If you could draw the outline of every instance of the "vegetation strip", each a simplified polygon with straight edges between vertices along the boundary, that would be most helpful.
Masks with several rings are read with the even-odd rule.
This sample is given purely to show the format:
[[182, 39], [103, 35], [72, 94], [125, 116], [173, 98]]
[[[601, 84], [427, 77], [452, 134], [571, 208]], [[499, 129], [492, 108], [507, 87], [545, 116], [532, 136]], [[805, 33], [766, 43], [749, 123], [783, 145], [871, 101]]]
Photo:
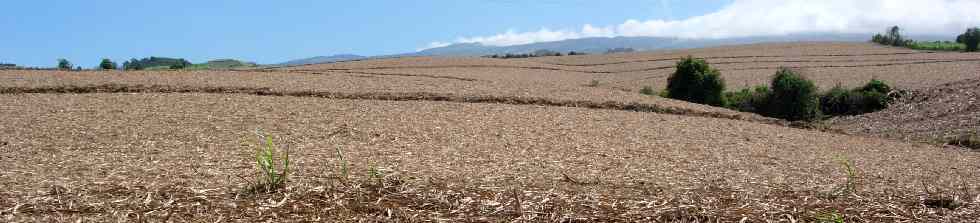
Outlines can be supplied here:
[[102, 84], [103, 85], [73, 86], [25, 87], [0, 87], [0, 94], [62, 93], [80, 94], [95, 93], [207, 93], [230, 94], [247, 94], [265, 96], [315, 97], [333, 99], [400, 101], [434, 101], [468, 103], [489, 103], [519, 105], [531, 105], [561, 107], [570, 107], [656, 113], [700, 117], [718, 118], [758, 122], [766, 124], [787, 125], [787, 123], [774, 119], [753, 119], [744, 117], [740, 115], [715, 113], [679, 108], [663, 107], [658, 105], [633, 102], [628, 103], [609, 101], [601, 102], [589, 101], [559, 100], [543, 98], [478, 95], [463, 95], [420, 92], [397, 93], [391, 92], [348, 93], [342, 92], [306, 91], [276, 91], [269, 88], [229, 87], [194, 87], [188, 86], [142, 85]]
[[[796, 56], [786, 55], [757, 55], [735, 56], [726, 56], [704, 57], [696, 58], [699, 59], [729, 59], [752, 58], [772, 58], [795, 57], [846, 57], [869, 56], [879, 56], [902, 55], [925, 54], [931, 54], [936, 52], [908, 52], [906, 53], [882, 53], [860, 54], [808, 54]], [[593, 66], [611, 65], [633, 63], [667, 61], [673, 61], [680, 60], [677, 58], [660, 58], [656, 59], [651, 59], [637, 60], [603, 63], [579, 64], [547, 63], [553, 65], [586, 67]]]
[[903, 63], [887, 63], [875, 64], [853, 65], [831, 65], [809, 66], [795, 66], [763, 67], [751, 67], [745, 68], [723, 69], [720, 70], [754, 70], [771, 69], [775, 69], [780, 67], [784, 67], [797, 69], [808, 68], [847, 68], [870, 67], [877, 67], [892, 66], [905, 65], [928, 64], [950, 63], [963, 62], [980, 62], [980, 59], [957, 59], [953, 60], [945, 60], [923, 61]]
[[[420, 77], [440, 79], [447, 79], [465, 81], [471, 81], [475, 82], [478, 81], [484, 81], [478, 79], [457, 77], [453, 76], [430, 75], [422, 74], [415, 74], [393, 73], [378, 73], [374, 72], [352, 71], [337, 71], [331, 70], [328, 72], [333, 72], [349, 74], [376, 75], [374, 76], [395, 76], [416, 77]], [[325, 73], [312, 70], [290, 70], [286, 72], [313, 74], [325, 74]]]

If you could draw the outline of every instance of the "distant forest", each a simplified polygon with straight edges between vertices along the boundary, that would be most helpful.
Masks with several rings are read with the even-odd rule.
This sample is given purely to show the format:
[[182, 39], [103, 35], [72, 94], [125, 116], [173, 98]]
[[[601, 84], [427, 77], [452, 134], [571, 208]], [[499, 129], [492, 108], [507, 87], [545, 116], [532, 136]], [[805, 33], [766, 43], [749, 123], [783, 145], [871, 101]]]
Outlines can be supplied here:
[[132, 59], [123, 63], [123, 70], [133, 70], [156, 69], [182, 69], [190, 66], [193, 64], [188, 61], [182, 58], [153, 57], [138, 59]]

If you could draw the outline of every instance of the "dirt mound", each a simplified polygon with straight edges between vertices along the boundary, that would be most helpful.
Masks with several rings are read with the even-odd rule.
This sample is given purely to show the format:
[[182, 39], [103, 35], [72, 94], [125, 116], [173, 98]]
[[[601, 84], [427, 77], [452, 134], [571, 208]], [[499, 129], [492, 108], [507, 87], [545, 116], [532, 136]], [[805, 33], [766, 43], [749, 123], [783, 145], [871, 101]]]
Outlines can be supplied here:
[[421, 92], [403, 92], [399, 93], [383, 92], [350, 93], [340, 92], [314, 91], [278, 91], [268, 88], [230, 87], [171, 86], [165, 85], [136, 85], [105, 84], [101, 85], [43, 87], [0, 87], [0, 94], [62, 94], [66, 93], [77, 94], [112, 93], [201, 93], [224, 94], [243, 94], [267, 96], [314, 97], [318, 98], [364, 100], [399, 101], [439, 101], [469, 103], [551, 106], [556, 107], [571, 107], [657, 113], [690, 116], [719, 118], [752, 121], [762, 123], [780, 125], [790, 125], [790, 123], [777, 119], [743, 115], [738, 113], [721, 113], [682, 108], [632, 102], [602, 101], [574, 100], [561, 100], [538, 97], [516, 97], [485, 95], [471, 95], [445, 94]]
[[934, 87], [911, 91], [885, 110], [864, 115], [838, 118], [831, 121], [833, 128], [842, 130], [848, 133], [882, 137], [910, 141], [931, 142], [935, 143], [948, 142], [955, 138], [977, 134], [980, 130], [980, 102], [978, 98], [980, 94], [980, 77], [938, 85]]

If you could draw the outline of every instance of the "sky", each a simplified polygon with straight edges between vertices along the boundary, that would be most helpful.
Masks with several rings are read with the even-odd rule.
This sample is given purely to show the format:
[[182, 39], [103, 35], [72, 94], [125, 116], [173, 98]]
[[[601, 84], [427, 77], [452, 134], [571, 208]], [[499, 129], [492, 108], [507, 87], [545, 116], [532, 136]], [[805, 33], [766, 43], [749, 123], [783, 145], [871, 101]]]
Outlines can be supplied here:
[[0, 19], [0, 61], [25, 66], [54, 67], [58, 58], [65, 58], [82, 67], [95, 67], [103, 57], [120, 62], [127, 59], [157, 56], [185, 58], [196, 63], [213, 59], [234, 58], [266, 64], [308, 57], [338, 54], [380, 55], [404, 53], [456, 43], [477, 43], [500, 46], [588, 37], [649, 36], [692, 38], [722, 38], [816, 32], [867, 33], [882, 31], [889, 25], [900, 25], [910, 34], [953, 35], [973, 26], [980, 26], [980, 0], [632, 0], [438, 0], [398, 1], [363, 0], [355, 1], [300, 0], [197, 0], [140, 1], [136, 0], [37, 0], [4, 2]]

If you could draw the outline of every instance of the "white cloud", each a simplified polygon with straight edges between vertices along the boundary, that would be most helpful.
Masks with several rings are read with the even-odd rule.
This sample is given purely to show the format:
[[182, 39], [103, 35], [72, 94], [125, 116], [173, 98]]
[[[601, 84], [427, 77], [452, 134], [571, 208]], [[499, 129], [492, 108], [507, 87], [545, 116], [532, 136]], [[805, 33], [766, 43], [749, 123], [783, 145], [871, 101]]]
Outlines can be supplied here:
[[631, 36], [646, 36], [696, 38], [718, 38], [789, 34], [810, 32], [865, 33], [879, 32], [892, 25], [900, 25], [907, 34], [940, 34], [947, 35], [962, 32], [968, 27], [980, 26], [980, 1], [975, 0], [775, 0], [737, 0], [715, 12], [680, 20], [628, 20], [618, 25], [603, 27], [597, 27], [587, 24], [577, 31], [543, 29], [533, 32], [517, 32], [513, 30], [492, 36], [478, 37], [462, 37], [457, 39], [455, 43], [481, 43], [487, 45], [501, 46], [590, 37]]
[[502, 46], [509, 45], [517, 45], [538, 42], [557, 41], [567, 39], [581, 38], [582, 34], [577, 32], [556, 30], [555, 31], [544, 28], [535, 32], [530, 32], [518, 33], [513, 30], [509, 30], [504, 33], [492, 36], [482, 37], [458, 38], [456, 42], [469, 43], [482, 43], [486, 45]]

